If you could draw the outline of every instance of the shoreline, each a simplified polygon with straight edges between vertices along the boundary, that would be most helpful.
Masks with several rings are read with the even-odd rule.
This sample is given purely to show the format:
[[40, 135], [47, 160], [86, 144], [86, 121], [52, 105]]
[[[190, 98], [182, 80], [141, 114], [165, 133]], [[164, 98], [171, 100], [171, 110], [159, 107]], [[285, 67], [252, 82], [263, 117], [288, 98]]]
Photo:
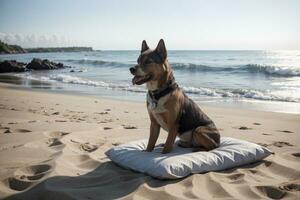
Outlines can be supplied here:
[[[93, 91], [88, 92], [79, 90], [75, 91], [74, 89], [76, 85], [69, 85], [67, 88], [65, 84], [48, 82], [37, 80], [32, 80], [21, 77], [16, 76], [9, 74], [0, 74], [0, 85], [5, 85], [14, 89], [42, 92], [48, 92], [62, 94], [66, 94], [82, 96], [86, 96], [103, 98], [122, 101], [145, 102], [146, 97], [146, 93], [116, 90], [113, 89], [99, 88], [100, 93], [92, 92]], [[198, 104], [214, 107], [233, 109], [238, 109], [279, 113], [295, 114], [296, 115], [300, 114], [300, 103], [296, 102], [290, 102], [272, 101], [249, 99], [240, 99], [236, 101], [232, 100], [221, 99], [217, 100], [195, 100], [193, 95], [189, 94], [194, 101]], [[295, 109], [295, 105], [299, 105], [299, 108]]]
[[[217, 197], [221, 199], [262, 199], [279, 198], [296, 199], [300, 197], [299, 189], [300, 183], [300, 139], [299, 135], [300, 125], [300, 115], [238, 109], [222, 108], [204, 105], [200, 106], [216, 124], [222, 137], [232, 137], [249, 141], [265, 146], [275, 153], [261, 162], [223, 171], [192, 175], [183, 179], [172, 181], [157, 180], [149, 176], [124, 169], [112, 163], [104, 154], [109, 148], [126, 142], [148, 138], [150, 122], [144, 102], [121, 101], [93, 96], [64, 94], [52, 92], [16, 89], [1, 83], [0, 88], [0, 161], [0, 199], [71, 199], [75, 194], [78, 199], [96, 198], [111, 199], [128, 199], [152, 197], [174, 199], [212, 199]], [[166, 139], [167, 133], [162, 130], [159, 139]], [[191, 195], [188, 191], [194, 191]]]

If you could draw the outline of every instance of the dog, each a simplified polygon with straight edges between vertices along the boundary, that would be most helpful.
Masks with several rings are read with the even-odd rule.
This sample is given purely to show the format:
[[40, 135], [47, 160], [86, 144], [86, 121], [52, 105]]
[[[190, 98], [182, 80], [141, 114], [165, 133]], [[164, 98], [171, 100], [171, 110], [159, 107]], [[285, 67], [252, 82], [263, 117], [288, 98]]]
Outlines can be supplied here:
[[172, 69], [167, 59], [167, 50], [163, 39], [161, 39], [158, 44], [155, 50], [151, 50], [144, 39], [142, 42], [141, 51], [137, 61], [137, 65], [129, 69], [132, 75], [134, 76], [132, 80], [133, 85], [141, 85], [145, 83], [148, 90], [147, 97], [147, 109], [151, 121], [150, 128], [150, 135], [147, 146], [146, 151], [151, 152], [154, 148], [160, 132], [160, 128], [162, 128], [169, 133], [168, 135], [162, 151], [163, 154], [171, 152], [177, 135], [180, 139], [178, 145], [182, 147], [190, 148], [194, 148], [194, 151], [203, 150], [209, 151], [218, 147], [220, 143], [220, 134], [214, 123], [198, 106], [195, 102], [188, 98], [175, 81]]

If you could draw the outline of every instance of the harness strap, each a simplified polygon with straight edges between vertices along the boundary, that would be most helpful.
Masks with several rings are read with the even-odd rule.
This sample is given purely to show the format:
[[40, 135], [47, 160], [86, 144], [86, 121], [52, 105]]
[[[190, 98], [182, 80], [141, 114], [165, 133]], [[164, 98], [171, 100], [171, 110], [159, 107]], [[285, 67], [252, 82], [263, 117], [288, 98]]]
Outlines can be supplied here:
[[174, 79], [173, 79], [169, 81], [167, 85], [162, 88], [161, 88], [157, 90], [152, 91], [148, 91], [149, 96], [154, 100], [157, 101], [162, 97], [173, 91], [178, 88], [178, 84], [176, 83]]

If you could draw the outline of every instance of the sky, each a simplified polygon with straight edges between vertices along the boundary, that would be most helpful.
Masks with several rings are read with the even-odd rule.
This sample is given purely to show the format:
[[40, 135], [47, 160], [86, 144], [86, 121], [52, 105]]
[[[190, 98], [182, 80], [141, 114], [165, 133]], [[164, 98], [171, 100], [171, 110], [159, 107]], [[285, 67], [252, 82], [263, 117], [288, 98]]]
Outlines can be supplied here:
[[95, 49], [108, 50], [134, 50], [139, 49], [143, 39], [147, 40], [150, 47], [154, 48], [160, 38], [164, 39], [168, 49], [187, 50], [300, 50], [300, 0], [0, 0], [0, 39], [6, 42], [27, 47], [70, 46], [90, 46]]

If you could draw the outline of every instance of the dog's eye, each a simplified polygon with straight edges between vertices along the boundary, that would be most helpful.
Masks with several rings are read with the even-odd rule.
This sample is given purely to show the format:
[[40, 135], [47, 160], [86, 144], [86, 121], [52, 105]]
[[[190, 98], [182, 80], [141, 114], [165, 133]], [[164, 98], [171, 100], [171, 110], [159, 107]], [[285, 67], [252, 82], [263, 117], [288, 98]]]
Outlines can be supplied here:
[[151, 63], [152, 61], [148, 59], [146, 60], [145, 60], [144, 64], [146, 64], [146, 65]]

